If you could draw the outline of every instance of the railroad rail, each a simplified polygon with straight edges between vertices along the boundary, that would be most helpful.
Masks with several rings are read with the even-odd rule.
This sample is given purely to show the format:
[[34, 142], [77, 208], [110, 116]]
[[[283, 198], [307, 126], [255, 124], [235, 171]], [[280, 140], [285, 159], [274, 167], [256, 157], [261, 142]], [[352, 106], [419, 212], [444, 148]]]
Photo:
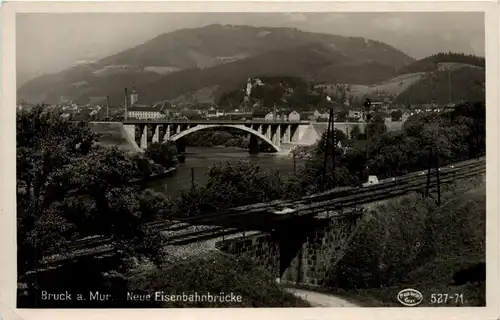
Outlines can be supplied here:
[[[238, 207], [216, 213], [208, 214], [196, 217], [176, 218], [177, 222], [167, 221], [161, 221], [146, 223], [145, 227], [149, 228], [154, 232], [183, 230], [193, 225], [200, 224], [208, 225], [215, 224], [215, 226], [199, 231], [190, 232], [168, 238], [168, 243], [174, 245], [185, 244], [238, 233], [247, 230], [254, 230], [269, 231], [284, 220], [300, 216], [313, 216], [319, 213], [327, 211], [344, 210], [368, 203], [396, 197], [412, 192], [424, 190], [427, 183], [427, 171], [408, 174], [394, 179], [387, 179], [378, 184], [361, 188], [350, 187], [336, 189], [294, 200], [281, 200]], [[46, 263], [69, 260], [79, 256], [78, 251], [85, 255], [99, 256], [113, 251], [113, 238], [97, 236], [76, 241], [68, 247], [69, 251], [65, 257], [61, 259], [47, 257]], [[451, 167], [440, 168], [440, 183], [445, 184], [479, 175], [485, 173], [485, 158], [476, 160], [470, 160], [455, 164]], [[275, 214], [276, 210], [284, 207], [291, 208], [292, 211], [286, 214]], [[436, 190], [436, 178], [433, 174], [430, 182], [431, 192]]]

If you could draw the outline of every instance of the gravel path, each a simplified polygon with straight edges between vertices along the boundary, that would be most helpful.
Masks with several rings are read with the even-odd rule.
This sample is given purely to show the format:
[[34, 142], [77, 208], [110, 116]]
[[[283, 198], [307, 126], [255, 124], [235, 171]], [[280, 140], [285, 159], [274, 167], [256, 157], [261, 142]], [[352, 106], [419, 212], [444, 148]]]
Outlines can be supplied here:
[[301, 289], [289, 288], [285, 288], [285, 290], [305, 300], [310, 303], [314, 307], [360, 307], [360, 306], [340, 298], [334, 296], [312, 291]]

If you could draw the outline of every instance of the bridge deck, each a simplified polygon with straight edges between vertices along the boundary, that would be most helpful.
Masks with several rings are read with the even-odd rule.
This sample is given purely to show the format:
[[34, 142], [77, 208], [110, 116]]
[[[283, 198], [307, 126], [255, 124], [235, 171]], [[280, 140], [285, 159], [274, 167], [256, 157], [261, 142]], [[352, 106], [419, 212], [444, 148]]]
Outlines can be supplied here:
[[283, 120], [279, 121], [269, 120], [183, 120], [161, 119], [129, 119], [121, 121], [124, 124], [213, 124], [228, 125], [232, 124], [236, 125], [247, 124], [299, 124], [306, 125], [310, 123], [310, 121], [289, 121]]

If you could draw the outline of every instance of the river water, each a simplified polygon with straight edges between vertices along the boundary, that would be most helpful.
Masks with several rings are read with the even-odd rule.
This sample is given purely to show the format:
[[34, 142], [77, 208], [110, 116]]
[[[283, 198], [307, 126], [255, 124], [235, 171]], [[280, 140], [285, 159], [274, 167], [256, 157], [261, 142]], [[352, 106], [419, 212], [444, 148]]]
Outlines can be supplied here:
[[[234, 148], [218, 147], [186, 147], [186, 158], [184, 163], [180, 163], [178, 168], [172, 177], [168, 177], [159, 181], [154, 182], [149, 186], [159, 192], [163, 192], [170, 196], [175, 196], [179, 195], [181, 191], [191, 188], [192, 178], [194, 175], [194, 183], [201, 185], [205, 184], [208, 180], [207, 171], [214, 165], [223, 162], [227, 162], [249, 161], [260, 166], [264, 170], [279, 170], [280, 173], [286, 173], [293, 172], [294, 168], [293, 158], [283, 154], [263, 153], [255, 155], [250, 155], [247, 150]], [[303, 164], [303, 160], [296, 159], [296, 169]]]

